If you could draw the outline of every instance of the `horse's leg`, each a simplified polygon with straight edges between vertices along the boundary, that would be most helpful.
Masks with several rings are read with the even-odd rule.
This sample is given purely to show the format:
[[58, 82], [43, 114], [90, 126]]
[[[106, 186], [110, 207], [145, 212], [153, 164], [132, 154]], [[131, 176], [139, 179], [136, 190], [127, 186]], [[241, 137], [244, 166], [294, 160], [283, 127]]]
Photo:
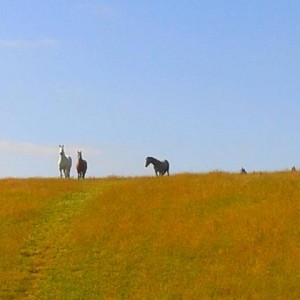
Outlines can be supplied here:
[[165, 169], [167, 170], [163, 171], [163, 176], [164, 174], [165, 176], [166, 172], [169, 177], [169, 169]]

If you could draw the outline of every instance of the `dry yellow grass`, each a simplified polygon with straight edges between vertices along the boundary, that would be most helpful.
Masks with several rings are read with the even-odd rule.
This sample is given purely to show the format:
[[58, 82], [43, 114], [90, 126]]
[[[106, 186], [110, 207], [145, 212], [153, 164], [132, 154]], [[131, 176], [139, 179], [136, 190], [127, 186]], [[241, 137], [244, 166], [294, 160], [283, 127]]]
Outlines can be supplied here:
[[47, 179], [15, 180], [0, 180], [0, 187], [0, 256], [1, 288], [0, 297], [4, 298], [59, 299], [297, 299], [300, 295], [300, 244], [299, 240], [300, 216], [300, 175], [296, 172], [280, 172], [247, 175], [219, 173], [201, 174], [184, 174], [160, 178], [115, 178], [80, 181]]

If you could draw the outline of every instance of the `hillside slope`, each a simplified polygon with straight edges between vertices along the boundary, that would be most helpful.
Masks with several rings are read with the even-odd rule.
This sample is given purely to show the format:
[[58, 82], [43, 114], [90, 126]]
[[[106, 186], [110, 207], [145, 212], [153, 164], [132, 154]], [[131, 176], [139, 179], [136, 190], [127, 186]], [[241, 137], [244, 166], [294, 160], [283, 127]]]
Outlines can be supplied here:
[[28, 299], [146, 299], [176, 298], [195, 299], [295, 299], [299, 297], [300, 261], [299, 229], [300, 221], [300, 175], [296, 172], [256, 174], [245, 175], [220, 173], [198, 174], [183, 174], [160, 178], [123, 178], [89, 179], [84, 181], [49, 179], [5, 179], [0, 181], [0, 299]]

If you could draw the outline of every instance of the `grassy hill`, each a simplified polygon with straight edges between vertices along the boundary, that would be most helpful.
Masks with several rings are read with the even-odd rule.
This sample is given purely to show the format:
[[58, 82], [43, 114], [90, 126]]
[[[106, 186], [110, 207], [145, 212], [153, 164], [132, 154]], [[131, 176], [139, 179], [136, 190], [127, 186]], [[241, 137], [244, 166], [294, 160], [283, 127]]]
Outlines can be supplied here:
[[296, 172], [279, 172], [275, 173], [237, 174], [216, 173], [202, 174], [183, 174], [159, 178], [123, 178], [89, 179], [84, 181], [53, 179], [0, 179], [0, 299], [111, 299], [297, 299], [300, 295], [300, 174]]

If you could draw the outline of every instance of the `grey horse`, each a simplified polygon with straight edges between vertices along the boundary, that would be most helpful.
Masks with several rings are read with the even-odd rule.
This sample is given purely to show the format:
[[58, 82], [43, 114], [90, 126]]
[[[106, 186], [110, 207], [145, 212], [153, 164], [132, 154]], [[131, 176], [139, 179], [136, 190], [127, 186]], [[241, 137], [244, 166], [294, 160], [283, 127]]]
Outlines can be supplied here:
[[161, 175], [161, 176], [167, 173], [169, 177], [169, 162], [167, 160], [161, 161], [158, 160], [152, 157], [147, 157], [145, 167], [149, 167], [147, 166], [152, 163], [153, 164], [156, 176]]
[[247, 174], [247, 172], [243, 166], [240, 172], [242, 173], [240, 174]]

